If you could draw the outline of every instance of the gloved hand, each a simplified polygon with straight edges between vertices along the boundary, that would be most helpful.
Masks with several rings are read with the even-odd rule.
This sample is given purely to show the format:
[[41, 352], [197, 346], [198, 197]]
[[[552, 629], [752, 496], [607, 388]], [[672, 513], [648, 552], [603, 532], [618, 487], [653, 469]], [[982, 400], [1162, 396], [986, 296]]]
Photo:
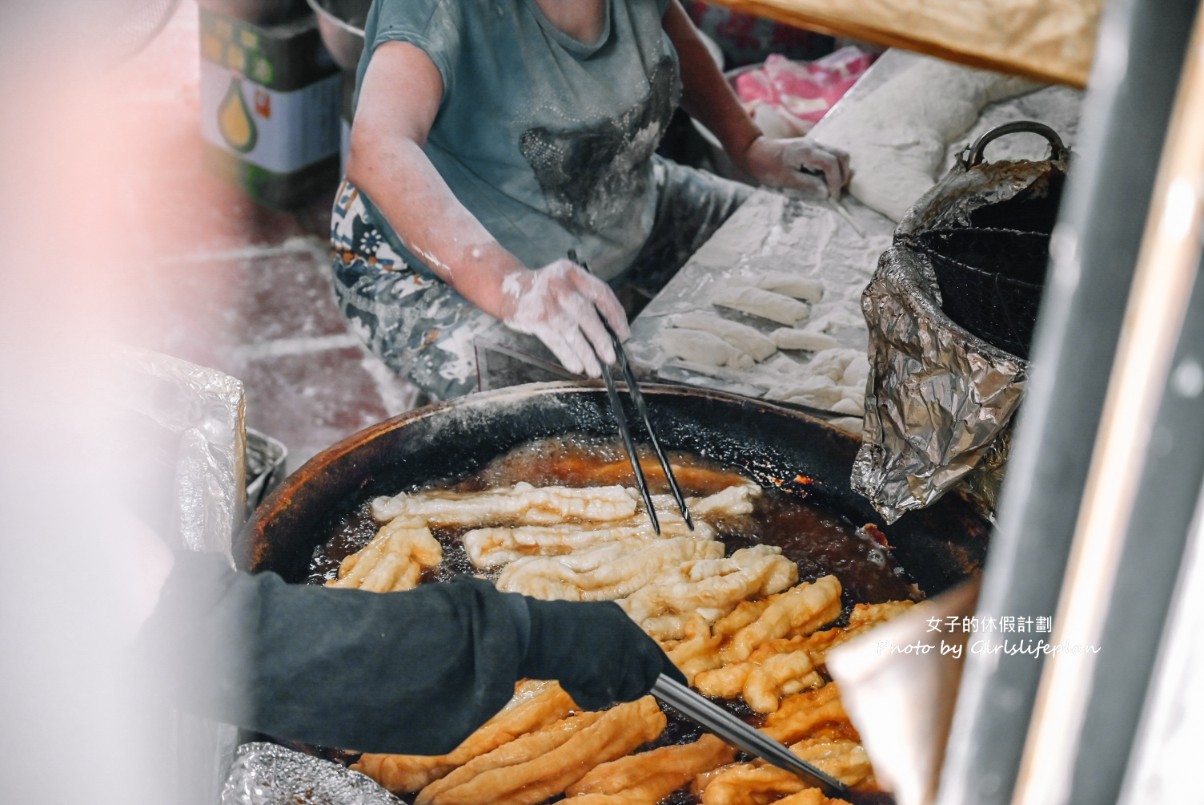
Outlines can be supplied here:
[[826, 147], [805, 138], [774, 139], [762, 136], [753, 140], [737, 161], [743, 169], [763, 185], [793, 191], [812, 197], [837, 199], [851, 177], [848, 165], [848, 154], [839, 150]]
[[664, 673], [685, 684], [685, 677], [672, 663], [658, 645], [613, 602], [574, 602], [528, 599], [530, 630], [527, 652], [519, 666], [519, 676], [537, 679], [556, 679], [577, 704], [588, 710], [598, 710], [620, 701], [632, 701], [646, 694], [658, 676]]
[[503, 279], [502, 290], [506, 297], [500, 318], [510, 328], [536, 337], [548, 347], [565, 368], [574, 373], [583, 372], [592, 377], [601, 376], [600, 358], [608, 364], [616, 359], [610, 339], [602, 324], [601, 313], [621, 340], [630, 334], [623, 307], [608, 285], [568, 259], [561, 259], [541, 269], [516, 269]]

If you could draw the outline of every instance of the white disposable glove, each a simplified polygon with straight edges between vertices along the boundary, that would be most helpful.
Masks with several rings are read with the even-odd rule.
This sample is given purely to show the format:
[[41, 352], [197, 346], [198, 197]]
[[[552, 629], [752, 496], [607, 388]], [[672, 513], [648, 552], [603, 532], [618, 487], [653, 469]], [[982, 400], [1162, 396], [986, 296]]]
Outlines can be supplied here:
[[597, 377], [602, 373], [599, 358], [607, 364], [613, 363], [617, 357], [603, 323], [603, 316], [621, 340], [630, 335], [625, 312], [611, 287], [569, 259], [562, 259], [540, 269], [517, 269], [506, 276], [501, 285], [509, 311], [502, 316], [503, 322], [512, 329], [537, 337], [570, 372]]
[[804, 137], [783, 139], [776, 139], [760, 136], [753, 140], [739, 161], [742, 168], [763, 185], [793, 191], [808, 197], [838, 199], [851, 176], [848, 165], [848, 154], [840, 150], [826, 147]]

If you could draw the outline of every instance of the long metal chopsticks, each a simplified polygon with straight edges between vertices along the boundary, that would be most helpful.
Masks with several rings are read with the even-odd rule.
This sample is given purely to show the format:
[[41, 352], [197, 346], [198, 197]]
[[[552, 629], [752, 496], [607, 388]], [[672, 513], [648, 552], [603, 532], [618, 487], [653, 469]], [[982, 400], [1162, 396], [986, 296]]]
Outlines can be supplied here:
[[650, 693], [683, 715], [735, 746], [778, 767], [819, 784], [832, 795], [847, 797], [850, 792], [844, 783], [798, 757], [784, 745], [747, 724], [695, 691], [662, 674], [654, 683]]
[[[684, 498], [666, 455], [657, 438], [651, 423], [647, 406], [619, 338], [602, 313], [598, 311], [599, 318], [609, 337], [621, 372], [637, 412], [649, 437], [650, 442], [664, 472], [672, 494], [688, 529], [693, 532], [694, 525]], [[662, 533], [646, 478], [642, 469], [631, 432], [610, 366], [599, 357], [602, 376], [614, 417], [631, 463], [637, 486], [644, 502], [651, 523], [656, 534]], [[588, 271], [588, 266], [580, 260], [574, 250], [569, 250], [568, 257]]]

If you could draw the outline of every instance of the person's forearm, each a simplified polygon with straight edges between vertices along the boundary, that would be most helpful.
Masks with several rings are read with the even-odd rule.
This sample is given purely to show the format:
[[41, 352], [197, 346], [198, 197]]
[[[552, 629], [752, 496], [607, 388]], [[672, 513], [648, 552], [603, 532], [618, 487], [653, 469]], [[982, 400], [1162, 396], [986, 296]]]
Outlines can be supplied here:
[[728, 154], [739, 163], [740, 158], [761, 132], [744, 109], [684, 10], [676, 0], [671, 0], [665, 14], [664, 26], [677, 51], [681, 65], [683, 110], [713, 133]]
[[159, 670], [158, 683], [174, 706], [279, 738], [344, 749], [394, 753], [437, 754], [449, 751], [510, 699], [531, 628], [525, 604], [518, 596], [498, 592], [490, 583], [474, 580], [426, 586], [406, 593], [384, 594], [287, 584], [273, 574], [249, 575], [235, 572], [218, 556], [184, 552], [179, 556], [156, 611], [142, 632], [139, 649]]
[[408, 249], [441, 278], [477, 307], [499, 319], [503, 319], [511, 312], [505, 308], [506, 296], [500, 292], [506, 275], [524, 267], [518, 259], [503, 247], [457, 199], [416, 142], [407, 139], [392, 141], [367, 135], [367, 142], [353, 143], [347, 170], [349, 180], [368, 196], [385, 217]]

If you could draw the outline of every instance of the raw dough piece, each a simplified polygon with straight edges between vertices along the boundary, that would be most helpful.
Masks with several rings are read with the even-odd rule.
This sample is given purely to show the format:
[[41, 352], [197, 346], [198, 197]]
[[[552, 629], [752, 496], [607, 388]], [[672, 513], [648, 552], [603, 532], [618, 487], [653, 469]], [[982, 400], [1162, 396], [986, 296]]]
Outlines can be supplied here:
[[498, 589], [507, 592], [517, 592], [546, 600], [596, 601], [617, 599], [630, 595], [667, 569], [691, 560], [722, 558], [725, 552], [724, 543], [690, 537], [677, 537], [630, 545], [612, 543], [578, 553], [559, 556], [527, 556], [513, 561], [504, 568], [496, 582]]
[[690, 312], [674, 316], [671, 321], [674, 327], [706, 331], [718, 336], [754, 358], [758, 362], [764, 360], [774, 353], [778, 348], [770, 338], [753, 327], [726, 319], [721, 316], [699, 312]]
[[824, 284], [820, 280], [785, 272], [766, 272], [752, 277], [750, 284], [761, 289], [783, 294], [807, 302], [815, 302], [820, 300], [824, 293]]
[[661, 342], [667, 352], [674, 357], [697, 363], [741, 369], [751, 368], [755, 362], [753, 357], [721, 337], [710, 332], [674, 327], [663, 330], [661, 334]]
[[839, 342], [831, 336], [823, 333], [810, 330], [783, 327], [773, 331], [770, 336], [778, 349], [814, 352], [835, 348], [840, 346]]
[[863, 203], [898, 222], [916, 201], [935, 184], [935, 174], [944, 159], [948, 145], [976, 122], [982, 109], [989, 103], [1036, 89], [1037, 85], [1025, 80], [961, 66], [933, 58], [924, 58], [897, 74], [840, 114], [818, 123], [809, 137], [817, 142], [842, 149], [850, 155], [851, 180], [848, 191]]
[[793, 326], [800, 324], [809, 317], [810, 309], [808, 305], [786, 295], [750, 286], [729, 286], [718, 290], [712, 297], [712, 304], [774, 321], [784, 325]]
[[374, 498], [371, 505], [373, 518], [382, 523], [398, 518], [433, 526], [473, 526], [502, 522], [537, 525], [560, 523], [567, 519], [606, 521], [628, 519], [636, 513], [637, 497], [635, 490], [620, 486], [577, 488], [553, 486], [537, 488], [527, 482], [519, 482], [512, 487], [466, 493], [443, 491], [401, 493], [392, 497]]

